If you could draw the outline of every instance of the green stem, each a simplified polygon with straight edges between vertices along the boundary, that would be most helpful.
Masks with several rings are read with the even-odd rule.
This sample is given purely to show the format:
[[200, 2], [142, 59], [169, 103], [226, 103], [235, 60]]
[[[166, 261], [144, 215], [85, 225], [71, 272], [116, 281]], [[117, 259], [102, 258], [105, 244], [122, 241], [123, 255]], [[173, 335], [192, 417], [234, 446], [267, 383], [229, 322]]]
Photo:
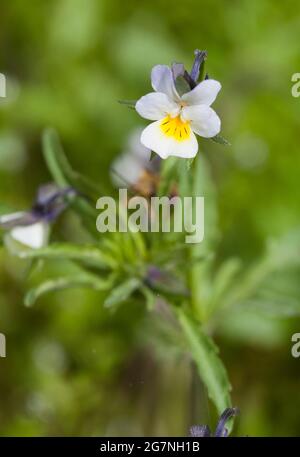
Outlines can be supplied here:
[[214, 403], [220, 416], [226, 408], [231, 407], [230, 392], [231, 388], [225, 368], [218, 354], [218, 349], [212, 340], [203, 330], [202, 326], [198, 324], [183, 308], [178, 308], [176, 314], [180, 325], [184, 335], [189, 352], [196, 365], [199, 376], [207, 388], [209, 397]]

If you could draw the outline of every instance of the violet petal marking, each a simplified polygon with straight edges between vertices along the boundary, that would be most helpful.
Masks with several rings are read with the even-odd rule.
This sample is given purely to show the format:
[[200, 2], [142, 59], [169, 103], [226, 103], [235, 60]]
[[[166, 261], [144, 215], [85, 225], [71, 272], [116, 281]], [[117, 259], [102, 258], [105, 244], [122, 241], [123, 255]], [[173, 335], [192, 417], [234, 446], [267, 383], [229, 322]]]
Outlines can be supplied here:
[[181, 63], [173, 63], [171, 67], [172, 72], [173, 76], [175, 82], [178, 76], [184, 76], [185, 70], [184, 65]]
[[56, 184], [52, 183], [50, 183], [39, 186], [36, 199], [36, 203], [40, 205], [43, 205], [48, 203], [49, 199], [50, 199], [55, 196], [60, 189]]
[[42, 220], [51, 221], [53, 220], [66, 208], [67, 204], [63, 199], [66, 195], [74, 195], [77, 193], [74, 189], [70, 188], [59, 189], [58, 187], [50, 183], [49, 185], [41, 186], [38, 191], [36, 202], [30, 210], [16, 212], [0, 216], [0, 228], [9, 230], [15, 227], [23, 227], [32, 225]]
[[28, 226], [33, 224], [39, 221], [40, 217], [36, 215], [31, 212], [21, 211], [17, 212], [3, 215], [0, 216], [0, 228], [9, 230], [17, 226]]
[[32, 208], [31, 212], [37, 216], [48, 221], [52, 221], [57, 218], [60, 213], [67, 207], [67, 203], [64, 199], [65, 196], [69, 195], [75, 195], [77, 192], [71, 187], [60, 189], [50, 184], [50, 185], [43, 186], [39, 189], [37, 201]]

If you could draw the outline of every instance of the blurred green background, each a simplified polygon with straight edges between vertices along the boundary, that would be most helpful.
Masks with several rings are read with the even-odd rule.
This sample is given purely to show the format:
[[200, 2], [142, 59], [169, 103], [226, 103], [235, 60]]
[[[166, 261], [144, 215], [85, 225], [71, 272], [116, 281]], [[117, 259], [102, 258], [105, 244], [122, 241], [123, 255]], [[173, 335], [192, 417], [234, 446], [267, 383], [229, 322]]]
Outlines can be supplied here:
[[[188, 68], [192, 65], [194, 48], [208, 49], [207, 69], [210, 76], [221, 81], [223, 88], [214, 106], [222, 119], [222, 133], [233, 145], [228, 149], [209, 142], [200, 142], [200, 152], [209, 158], [219, 193], [220, 222], [223, 238], [219, 256], [237, 255], [250, 264], [263, 250], [266, 239], [275, 237], [300, 224], [299, 149], [300, 101], [291, 95], [291, 75], [300, 71], [300, 6], [298, 1], [275, 2], [271, 0], [187, 0], [183, 2], [120, 0], [69, 0], [31, 1], [14, 0], [1, 3], [0, 30], [0, 71], [7, 76], [7, 99], [0, 99], [0, 208], [22, 209], [30, 206], [38, 185], [51, 180], [41, 155], [41, 133], [46, 126], [53, 126], [58, 130], [69, 159], [74, 167], [110, 188], [109, 166], [114, 156], [121, 152], [131, 130], [146, 123], [133, 111], [117, 103], [117, 99], [136, 99], [150, 90], [150, 69], [157, 63], [184, 62]], [[7, 359], [0, 359], [0, 435], [186, 435], [190, 421], [190, 373], [188, 360], [178, 359], [177, 353], [160, 346], [144, 309], [133, 303], [113, 313], [103, 310], [101, 298], [97, 292], [82, 290], [58, 292], [41, 299], [33, 309], [24, 308], [23, 295], [31, 280], [26, 263], [13, 259], [3, 247], [0, 252], [0, 331], [7, 336]], [[300, 360], [290, 357], [291, 334], [300, 330], [300, 320], [256, 319], [254, 313], [245, 320], [234, 319], [220, 331], [217, 340], [233, 386], [233, 403], [242, 410], [235, 433], [241, 435], [300, 435]], [[53, 239], [81, 240], [81, 228], [75, 216], [68, 211], [54, 228]], [[200, 421], [214, 424], [214, 410], [204, 395], [200, 402]], [[49, 275], [71, 268], [68, 264], [52, 262], [40, 275]]]

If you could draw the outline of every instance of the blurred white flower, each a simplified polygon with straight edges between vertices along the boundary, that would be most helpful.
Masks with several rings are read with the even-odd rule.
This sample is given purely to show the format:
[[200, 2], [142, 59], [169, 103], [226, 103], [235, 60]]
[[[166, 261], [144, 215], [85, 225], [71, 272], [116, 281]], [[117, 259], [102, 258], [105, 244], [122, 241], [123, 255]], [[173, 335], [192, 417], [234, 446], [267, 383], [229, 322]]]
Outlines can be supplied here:
[[132, 132], [129, 137], [124, 151], [113, 161], [110, 172], [113, 184], [118, 188], [122, 188], [126, 187], [135, 189], [142, 194], [145, 193], [151, 192], [156, 182], [160, 159], [157, 157], [151, 160], [151, 150], [143, 145], [140, 140], [142, 129], [138, 128]]
[[29, 247], [34, 249], [38, 249], [47, 245], [48, 243], [50, 228], [49, 230], [49, 225], [45, 221], [41, 221], [29, 226], [21, 226], [13, 228], [10, 232], [10, 236], [15, 240]]
[[186, 158], [192, 158], [197, 154], [198, 148], [198, 144], [195, 133], [202, 137], [209, 138], [216, 136], [220, 132], [221, 122], [218, 116], [210, 106], [214, 101], [221, 88], [221, 84], [217, 80], [207, 79], [199, 83], [196, 87], [180, 96], [177, 91], [175, 86], [174, 77], [171, 68], [165, 65], [157, 65], [152, 69], [151, 78], [152, 86], [155, 91], [140, 98], [135, 105], [136, 110], [143, 118], [155, 121], [143, 130], [141, 137], [141, 141], [144, 146], [157, 153], [161, 158], [165, 159], [170, 156], [174, 156]]
[[60, 189], [54, 184], [50, 183], [39, 187], [36, 200], [32, 208], [27, 211], [23, 211], [0, 215], [0, 228], [8, 231], [5, 239], [7, 244], [12, 247], [10, 241], [11, 239], [19, 242], [26, 246], [35, 249], [41, 248], [48, 244], [50, 228], [50, 223], [56, 219], [66, 207], [67, 203], [64, 199], [65, 196], [73, 196], [77, 193], [73, 188], [66, 188]]
[[[36, 249], [46, 246], [48, 242], [49, 234], [49, 225], [45, 220], [36, 221], [32, 215], [28, 212], [18, 212], [5, 215], [1, 215], [0, 220], [0, 226], [9, 229], [7, 235], [12, 239], [26, 246], [31, 248]], [[6, 241], [10, 240], [6, 236]]]
[[140, 140], [142, 129], [135, 129], [130, 135], [128, 139], [127, 144], [124, 150], [113, 162], [111, 168], [111, 177], [113, 184], [117, 187], [127, 187], [134, 186], [144, 172], [150, 165], [151, 150], [145, 147]]

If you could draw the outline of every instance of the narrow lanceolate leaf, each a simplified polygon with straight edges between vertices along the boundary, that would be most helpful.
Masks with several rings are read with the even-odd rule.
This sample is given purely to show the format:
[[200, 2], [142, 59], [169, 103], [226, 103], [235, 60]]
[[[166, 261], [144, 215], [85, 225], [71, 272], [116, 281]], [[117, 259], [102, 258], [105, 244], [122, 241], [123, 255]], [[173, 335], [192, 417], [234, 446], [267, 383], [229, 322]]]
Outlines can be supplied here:
[[256, 297], [240, 303], [235, 307], [234, 311], [244, 312], [246, 313], [250, 311], [255, 313], [259, 316], [265, 316], [280, 319], [285, 318], [300, 317], [300, 298], [284, 296], [275, 296], [273, 297]]
[[266, 255], [269, 260], [269, 263], [273, 265], [273, 269], [282, 269], [300, 265], [300, 230], [298, 226], [297, 228], [292, 230], [288, 232], [278, 239], [272, 239], [268, 241], [267, 247], [267, 251]]
[[102, 269], [114, 269], [117, 264], [113, 257], [101, 251], [100, 249], [93, 246], [75, 245], [68, 243], [56, 243], [43, 248], [37, 249], [20, 249], [16, 251], [16, 255], [21, 258], [39, 258], [61, 260], [69, 260], [81, 262], [82, 264]]
[[43, 135], [43, 150], [44, 158], [49, 169], [57, 185], [61, 187], [65, 187], [71, 185], [65, 176], [65, 175], [60, 162], [60, 158], [62, 154], [62, 148], [57, 134], [55, 130], [51, 129], [47, 129]]
[[[268, 281], [277, 271], [279, 275], [276, 280], [277, 287], [284, 278], [283, 272], [289, 269], [299, 267], [300, 261], [300, 230], [296, 229], [288, 233], [278, 240], [269, 241], [265, 255], [255, 264], [249, 268], [241, 278], [232, 287], [225, 301], [225, 306], [242, 303], [249, 299], [255, 298], [260, 291], [266, 281]], [[284, 294], [277, 290], [276, 296]]]
[[241, 268], [241, 261], [236, 258], [230, 258], [223, 262], [217, 271], [214, 275], [214, 279], [212, 287], [212, 292], [210, 302], [210, 312], [214, 312], [215, 308], [226, 301], [227, 294], [235, 280], [237, 275]]
[[125, 105], [130, 108], [135, 109], [135, 106], [137, 101], [135, 100], [118, 100], [118, 101], [120, 104]]
[[68, 288], [90, 288], [103, 291], [109, 289], [112, 285], [112, 281], [109, 279], [101, 279], [94, 275], [90, 274], [84, 273], [68, 277], [62, 277], [49, 280], [42, 283], [38, 286], [32, 289], [27, 293], [25, 297], [24, 302], [26, 306], [32, 306], [36, 301], [39, 297], [49, 292], [54, 291], [60, 290]]
[[218, 350], [211, 338], [206, 335], [198, 324], [184, 311], [181, 308], [178, 312], [178, 318], [186, 338], [188, 345], [198, 369], [199, 376], [200, 376], [207, 388], [209, 396], [214, 403], [217, 409], [220, 415], [226, 408], [231, 407], [231, 403], [230, 392], [231, 388], [225, 368], [221, 360], [218, 355]]
[[[67, 160], [57, 134], [54, 129], [49, 129], [44, 132], [43, 139], [43, 152], [45, 161], [54, 180], [59, 187], [63, 187], [70, 186], [75, 188], [85, 194], [86, 187], [83, 191], [82, 188], [82, 179], [79, 180], [75, 178], [75, 173], [71, 168]], [[84, 224], [91, 234], [97, 235], [96, 226], [95, 222], [97, 217], [97, 212], [94, 206], [87, 198], [78, 195], [71, 199], [70, 200], [70, 205], [82, 218]], [[93, 196], [96, 191], [94, 190]]]
[[160, 180], [158, 191], [158, 195], [161, 196], [166, 195], [174, 179], [175, 170], [178, 163], [178, 158], [176, 157], [168, 157], [167, 159], [162, 161], [161, 165]]
[[[83, 175], [72, 167], [65, 153], [55, 129], [46, 129], [43, 135], [43, 139], [44, 153], [47, 163], [53, 167], [51, 171], [54, 171], [55, 165], [58, 167], [56, 171], [57, 175], [56, 176], [62, 186], [68, 184], [85, 194], [97, 199], [104, 189], [90, 179]], [[52, 157], [56, 161], [51, 163]]]
[[156, 301], [157, 301], [157, 297], [148, 287], [142, 286], [140, 290], [144, 296], [145, 297], [147, 310], [150, 312], [154, 309]]
[[129, 298], [133, 292], [139, 288], [141, 284], [139, 280], [136, 278], [132, 278], [120, 284], [119, 286], [115, 287], [105, 300], [104, 302], [104, 306], [106, 307], [110, 307], [121, 304]]
[[178, 190], [181, 197], [184, 197], [191, 196], [193, 191], [193, 179], [192, 170], [194, 162], [194, 158], [190, 159], [186, 159], [185, 161], [178, 161], [177, 167], [178, 179]]
[[211, 138], [211, 140], [217, 143], [222, 145], [229, 146], [231, 145], [229, 141], [224, 138], [224, 137], [219, 134], [217, 135], [216, 136]]

